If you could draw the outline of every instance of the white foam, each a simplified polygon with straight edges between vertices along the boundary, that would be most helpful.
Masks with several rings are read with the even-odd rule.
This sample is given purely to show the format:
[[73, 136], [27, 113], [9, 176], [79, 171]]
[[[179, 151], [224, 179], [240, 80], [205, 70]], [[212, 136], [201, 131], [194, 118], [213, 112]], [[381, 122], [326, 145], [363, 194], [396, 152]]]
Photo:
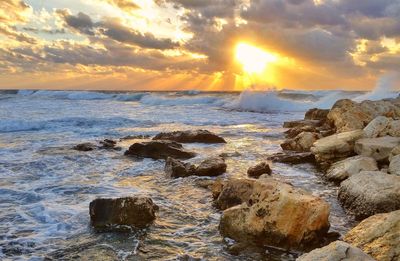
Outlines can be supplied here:
[[399, 89], [395, 87], [399, 85], [400, 80], [400, 76], [399, 73], [391, 72], [380, 77], [373, 91], [367, 93], [359, 96], [354, 99], [355, 101], [360, 102], [366, 100], [377, 100], [389, 98], [394, 98], [398, 96], [398, 92], [395, 91]]
[[208, 104], [217, 106], [225, 103], [224, 99], [217, 97], [213, 96], [191, 97], [186, 97], [182, 96], [176, 97], [168, 97], [157, 95], [148, 95], [143, 97], [140, 101], [142, 104], [149, 105], [167, 105], [171, 106], [186, 105], [193, 105]]

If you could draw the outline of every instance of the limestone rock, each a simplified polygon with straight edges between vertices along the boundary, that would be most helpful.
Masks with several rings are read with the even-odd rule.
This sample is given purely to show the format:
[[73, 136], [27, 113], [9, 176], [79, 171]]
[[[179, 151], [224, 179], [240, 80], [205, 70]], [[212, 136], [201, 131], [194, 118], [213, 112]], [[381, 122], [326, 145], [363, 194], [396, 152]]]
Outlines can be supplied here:
[[399, 145], [394, 148], [392, 150], [389, 155], [389, 161], [391, 161], [391, 159], [395, 156], [400, 154], [400, 145]]
[[288, 150], [302, 152], [308, 152], [313, 145], [314, 142], [321, 138], [321, 135], [317, 133], [307, 132], [303, 132], [299, 134], [294, 138], [285, 141], [281, 146], [283, 150]]
[[129, 148], [125, 153], [125, 155], [133, 156], [150, 158], [157, 159], [165, 159], [168, 157], [176, 158], [185, 159], [191, 158], [195, 156], [195, 153], [185, 150], [181, 144], [175, 142], [169, 141], [163, 141], [151, 141], [147, 142], [135, 143], [129, 147]]
[[188, 131], [177, 131], [173, 132], [161, 133], [157, 135], [152, 139], [155, 140], [169, 140], [184, 143], [192, 143], [196, 142], [201, 143], [226, 143], [226, 141], [221, 137], [209, 131], [205, 130], [190, 130]]
[[392, 174], [400, 176], [400, 155], [395, 155], [397, 156], [392, 157], [392, 159], [391, 159], [388, 171], [391, 175]]
[[364, 137], [367, 138], [375, 138], [379, 136], [384, 132], [391, 121], [389, 118], [382, 116], [378, 116], [369, 123], [364, 129]]
[[374, 215], [364, 220], [345, 235], [344, 240], [354, 246], [359, 248], [379, 261], [394, 261], [400, 259], [400, 210], [399, 210], [388, 213]]
[[82, 144], [75, 145], [73, 148], [73, 149], [78, 151], [82, 151], [86, 152], [87, 151], [91, 151], [95, 149], [96, 147], [97, 146], [91, 143], [80, 143]]
[[396, 137], [384, 136], [386, 137], [371, 138], [367, 138], [359, 139], [355, 144], [354, 149], [357, 154], [365, 156], [372, 157], [378, 161], [388, 161], [391, 152], [396, 146], [400, 145], [400, 138]]
[[195, 171], [195, 175], [200, 176], [218, 176], [226, 172], [227, 166], [227, 165], [222, 157], [216, 157], [212, 158], [208, 158], [203, 161], [196, 167]]
[[195, 170], [195, 166], [189, 163], [185, 163], [176, 159], [169, 157], [168, 157], [166, 161], [165, 167], [164, 169], [168, 177], [174, 178], [183, 177], [187, 177], [193, 175], [194, 175]]
[[328, 170], [326, 174], [327, 179], [336, 182], [340, 182], [355, 174], [357, 174], [362, 171], [375, 171], [379, 170], [376, 162], [374, 158], [363, 156], [355, 156], [333, 163]]
[[322, 122], [323, 121], [317, 120], [298, 120], [296, 121], [292, 121], [284, 122], [283, 127], [286, 128], [302, 127], [307, 126], [311, 126], [316, 127], [321, 126]]
[[249, 168], [247, 172], [247, 173], [249, 177], [257, 178], [262, 175], [265, 174], [271, 175], [271, 171], [272, 172], [268, 163], [264, 162], [262, 162], [254, 166]]
[[179, 177], [187, 177], [192, 175], [201, 176], [218, 176], [226, 172], [227, 166], [223, 158], [219, 157], [212, 158], [208, 158], [201, 162], [197, 167], [192, 164], [183, 162], [169, 157], [166, 161], [165, 167], [164, 169], [168, 177], [176, 178]]
[[330, 111], [326, 109], [322, 109], [314, 108], [313, 109], [309, 109], [306, 113], [304, 119], [307, 120], [326, 120], [329, 112]]
[[394, 120], [396, 121], [391, 121], [388, 125], [386, 129], [384, 134], [387, 135], [394, 137], [400, 137], [400, 120]]
[[266, 159], [276, 162], [292, 164], [294, 164], [315, 163], [315, 155], [310, 152], [304, 152], [300, 153], [296, 152], [286, 151], [282, 153], [277, 153], [270, 156]]
[[347, 210], [355, 215], [356, 219], [362, 219], [378, 213], [388, 212], [400, 209], [400, 176], [386, 174], [386, 173], [378, 171], [363, 171], [354, 175], [353, 175], [341, 183], [338, 195], [338, 199]]

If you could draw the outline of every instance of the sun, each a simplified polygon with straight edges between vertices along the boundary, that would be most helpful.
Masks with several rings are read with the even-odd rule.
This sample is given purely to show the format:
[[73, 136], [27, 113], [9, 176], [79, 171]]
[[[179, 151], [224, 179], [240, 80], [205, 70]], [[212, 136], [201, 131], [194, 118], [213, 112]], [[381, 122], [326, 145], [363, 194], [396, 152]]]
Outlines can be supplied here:
[[250, 74], [254, 74], [254, 73], [258, 74], [262, 73], [266, 70], [267, 64], [275, 62], [279, 59], [277, 56], [264, 50], [251, 45], [246, 43], [240, 43], [236, 45], [235, 54], [236, 59], [243, 67], [244, 71]]

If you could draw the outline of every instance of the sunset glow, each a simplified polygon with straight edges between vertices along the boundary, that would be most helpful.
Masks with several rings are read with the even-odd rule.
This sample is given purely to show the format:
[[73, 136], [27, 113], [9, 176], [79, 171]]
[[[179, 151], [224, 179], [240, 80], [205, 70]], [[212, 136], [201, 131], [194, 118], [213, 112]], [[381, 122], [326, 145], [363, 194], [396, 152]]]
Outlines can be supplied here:
[[236, 59], [242, 64], [243, 70], [249, 73], [257, 73], [259, 74], [265, 71], [268, 64], [271, 63], [276, 62], [278, 58], [276, 55], [269, 53], [261, 49], [251, 45], [244, 43], [239, 43], [236, 47]]

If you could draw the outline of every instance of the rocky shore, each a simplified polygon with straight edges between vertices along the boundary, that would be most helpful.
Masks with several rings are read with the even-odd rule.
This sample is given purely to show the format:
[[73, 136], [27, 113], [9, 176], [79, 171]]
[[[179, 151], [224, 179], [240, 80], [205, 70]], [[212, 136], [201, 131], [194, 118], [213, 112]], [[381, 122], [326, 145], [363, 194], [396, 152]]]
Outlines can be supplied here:
[[[160, 133], [151, 140], [132, 144], [124, 155], [131, 157], [148, 158], [165, 161], [165, 173], [168, 178], [185, 178], [190, 176], [211, 177], [215, 180], [204, 186], [210, 188], [215, 207], [221, 210], [219, 229], [222, 237], [232, 239], [243, 248], [254, 246], [270, 246], [282, 249], [309, 252], [301, 256], [298, 260], [346, 260], [400, 260], [400, 98], [375, 101], [364, 101], [360, 103], [349, 100], [340, 100], [329, 110], [314, 109], [307, 111], [303, 120], [285, 122], [283, 127], [288, 129], [285, 133], [286, 139], [281, 145], [283, 152], [269, 156], [266, 161], [249, 168], [246, 178], [230, 178], [225, 175], [227, 165], [223, 157], [207, 158], [197, 165], [183, 161], [194, 157], [198, 154], [189, 150], [180, 143], [226, 143], [225, 139], [205, 130]], [[312, 163], [319, 168], [324, 179], [339, 186], [337, 196], [344, 209], [360, 223], [342, 237], [333, 231], [329, 231], [330, 206], [325, 200], [309, 192], [277, 179], [279, 175], [269, 166], [269, 161], [290, 164]], [[115, 199], [96, 199], [90, 205], [90, 215], [92, 224], [97, 230], [118, 231], [122, 228], [141, 229], [151, 225], [156, 218], [157, 207], [149, 197], [127, 197]], [[91, 144], [81, 144], [74, 147], [75, 150], [90, 151], [96, 149], [117, 149], [116, 142], [105, 139], [99, 146]]]

